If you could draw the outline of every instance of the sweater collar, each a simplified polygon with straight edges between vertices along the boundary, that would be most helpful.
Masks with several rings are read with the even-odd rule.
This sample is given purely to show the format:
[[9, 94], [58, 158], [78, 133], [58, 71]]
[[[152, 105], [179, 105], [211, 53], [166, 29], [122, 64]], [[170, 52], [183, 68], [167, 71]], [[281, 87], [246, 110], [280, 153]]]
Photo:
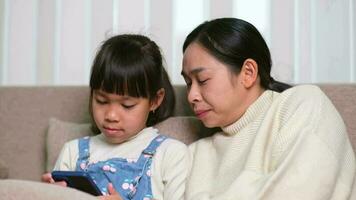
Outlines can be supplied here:
[[266, 90], [255, 101], [248, 108], [241, 118], [240, 118], [235, 122], [232, 124], [225, 127], [222, 127], [223, 132], [227, 134], [228, 135], [234, 135], [237, 133], [255, 119], [269, 107], [272, 101], [273, 95], [274, 92], [270, 90]]

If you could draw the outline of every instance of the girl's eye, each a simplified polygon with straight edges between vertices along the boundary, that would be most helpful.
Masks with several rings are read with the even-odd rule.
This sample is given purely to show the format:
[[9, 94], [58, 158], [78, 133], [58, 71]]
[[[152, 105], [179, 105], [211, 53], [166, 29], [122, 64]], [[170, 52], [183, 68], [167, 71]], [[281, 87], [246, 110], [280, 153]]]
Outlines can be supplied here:
[[122, 104], [122, 108], [123, 107], [126, 109], [130, 109], [134, 107], [136, 105], [134, 104], [129, 104], [131, 105], [127, 104]]
[[105, 100], [102, 100], [97, 98], [95, 99], [96, 103], [97, 103], [101, 105], [103, 105], [109, 103]]

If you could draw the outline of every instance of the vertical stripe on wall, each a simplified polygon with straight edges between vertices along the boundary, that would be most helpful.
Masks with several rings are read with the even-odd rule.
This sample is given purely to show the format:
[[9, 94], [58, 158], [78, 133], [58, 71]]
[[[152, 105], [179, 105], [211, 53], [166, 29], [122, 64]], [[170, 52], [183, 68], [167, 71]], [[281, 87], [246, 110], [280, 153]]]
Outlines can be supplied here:
[[293, 21], [298, 24], [294, 24], [295, 31], [294, 42], [294, 48], [296, 52], [294, 52], [294, 73], [296, 73], [294, 79], [294, 83], [311, 83], [311, 48], [310, 39], [311, 41], [310, 26], [310, 18], [311, 20], [310, 13], [310, 0], [295, 0], [298, 5], [297, 13], [296, 13], [295, 17], [298, 17]]
[[293, 81], [294, 83], [298, 83], [300, 80], [299, 76], [300, 62], [300, 35], [299, 12], [299, 0], [294, 0], [294, 18], [293, 16], [294, 22], [294, 54], [293, 58], [294, 62], [293, 73]]
[[120, 28], [119, 33], [131, 33], [146, 34], [145, 31], [145, 9], [145, 4], [142, 3], [142, 0], [131, 0], [129, 1], [119, 1], [119, 6], [118, 25]]
[[179, 65], [177, 61], [178, 61], [177, 56], [177, 51], [176, 49], [179, 44], [177, 42], [177, 21], [176, 23], [177, 13], [178, 13], [176, 8], [178, 7], [177, 4], [179, 0], [173, 0], [172, 19], [171, 17], [172, 29], [172, 33], [171, 31], [172, 36], [171, 45], [171, 61], [169, 64], [167, 63], [170, 76], [172, 81], [174, 82], [178, 82], [178, 78], [180, 78], [176, 75], [178, 70], [177, 69]]
[[[172, 20], [174, 26], [172, 29], [173, 31], [172, 36], [173, 34], [172, 53], [173, 60], [172, 62], [170, 74], [174, 83], [177, 84], [184, 84], [184, 78], [180, 75], [181, 71], [182, 59], [182, 49], [183, 43], [187, 35], [197, 26], [206, 20], [205, 15], [206, 17], [206, 11], [203, 10], [205, 2], [204, 0], [197, 0], [193, 1], [187, 0], [175, 0], [175, 4], [173, 5], [174, 15]], [[187, 8], [186, 4], [189, 4], [189, 8]]]
[[59, 84], [60, 78], [59, 76], [60, 72], [60, 60], [61, 54], [60, 56], [61, 48], [61, 27], [62, 5], [61, 0], [55, 0], [55, 18], [54, 45], [54, 65], [53, 63], [54, 68], [53, 73], [54, 79], [54, 83], [55, 85]]
[[4, 0], [3, 9], [3, 26], [2, 30], [3, 34], [2, 41], [2, 52], [1, 75], [0, 80], [1, 78], [1, 83], [5, 85], [7, 84], [8, 68], [9, 48], [9, 30], [10, 10], [9, 1], [11, 0]]
[[3, 60], [3, 38], [4, 22], [4, 1], [0, 1], [0, 86], [2, 82], [2, 72], [3, 66], [2, 68]]
[[92, 56], [91, 40], [92, 42], [92, 0], [86, 0], [85, 3], [85, 31], [84, 52], [85, 50], [84, 57], [85, 58], [84, 65], [84, 72], [85, 76], [84, 79], [86, 83], [89, 83], [90, 70], [92, 59], [91, 54]]
[[92, 2], [92, 6], [91, 4], [92, 9], [91, 18], [91, 42], [90, 46], [91, 52], [92, 61], [98, 49], [102, 42], [110, 36], [112, 35], [113, 31], [113, 19], [114, 21], [113, 14], [113, 1], [111, 0], [91, 0]]
[[266, 26], [271, 26], [271, 38], [270, 47], [272, 59], [273, 66], [271, 72], [272, 77], [280, 81], [289, 83], [293, 82], [294, 60], [294, 40], [294, 29], [294, 19], [293, 21], [294, 13], [294, 5], [293, 1], [277, 0], [272, 0], [271, 3], [271, 9], [270, 13], [271, 19], [271, 23]]
[[173, 81], [174, 78], [171, 73], [172, 65], [172, 42], [175, 38], [172, 37], [173, 33], [173, 23], [172, 25], [173, 19], [173, 5], [172, 1], [162, 0], [155, 0], [151, 2], [151, 24], [149, 32], [151, 37], [160, 47], [165, 60], [166, 65], [166, 69]]
[[60, 83], [63, 85], [83, 85], [87, 79], [84, 68], [85, 64], [85, 34], [86, 29], [85, 24], [86, 19], [85, 18], [86, 15], [85, 10], [85, 4], [86, 0], [78, 0], [74, 1], [70, 0], [62, 0], [62, 14], [61, 33], [61, 48], [60, 57], [61, 61], [60, 70]]
[[145, 31], [143, 32], [148, 33], [149, 30], [151, 25], [150, 23], [151, 19], [151, 12], [150, 14], [151, 8], [151, 0], [144, 0], [144, 27], [145, 25], [144, 30]]
[[38, 51], [38, 47], [37, 43], [38, 39], [38, 32], [39, 12], [39, 0], [34, 0], [33, 15], [33, 20], [34, 26], [32, 36], [32, 47], [33, 45], [32, 54], [32, 80], [33, 84], [36, 84], [38, 79], [37, 78], [38, 60], [37, 61], [38, 56], [37, 55]]
[[355, 80], [355, 56], [354, 58], [355, 54], [355, 28], [354, 23], [355, 23], [354, 19], [355, 15], [354, 10], [355, 7], [354, 0], [349, 0], [349, 48], [350, 56], [349, 54], [350, 60], [350, 82], [354, 82]]
[[224, 17], [229, 17], [233, 16], [234, 10], [234, 4], [236, 0], [210, 0], [210, 18], [212, 19]]
[[316, 25], [317, 27], [316, 20], [316, 0], [310, 0], [310, 8], [311, 13], [310, 17], [311, 17], [310, 21], [311, 21], [310, 25], [311, 35], [311, 73], [311, 82], [314, 83], [315, 83], [317, 78], [316, 75], [316, 69], [317, 59], [316, 48], [317, 34]]
[[113, 0], [113, 5], [112, 7], [113, 11], [112, 9], [113, 16], [112, 23], [113, 21], [112, 26], [112, 34], [114, 35], [118, 34], [119, 30], [119, 4], [119, 0]]
[[55, 64], [54, 61], [55, 27], [56, 3], [54, 0], [50, 1], [46, 0], [39, 0], [38, 15], [39, 16], [38, 21], [38, 33], [37, 48], [38, 50], [36, 54], [37, 58], [37, 85], [50, 85], [54, 83], [54, 68]]
[[36, 67], [33, 66], [34, 55], [32, 51], [36, 51], [34, 44], [33, 37], [35, 30], [36, 26], [36, 22], [34, 20], [34, 11], [36, 10], [34, 0], [18, 0], [16, 1], [9, 1], [10, 12], [9, 31], [9, 44], [8, 48], [9, 53], [8, 58], [8, 69], [7, 80], [8, 84], [17, 85], [31, 85], [35, 83], [33, 75], [34, 75], [33, 71]]
[[210, 15], [211, 7], [211, 0], [205, 0], [203, 3], [203, 10], [204, 8], [203, 13], [204, 20], [205, 19], [211, 19], [211, 13]]

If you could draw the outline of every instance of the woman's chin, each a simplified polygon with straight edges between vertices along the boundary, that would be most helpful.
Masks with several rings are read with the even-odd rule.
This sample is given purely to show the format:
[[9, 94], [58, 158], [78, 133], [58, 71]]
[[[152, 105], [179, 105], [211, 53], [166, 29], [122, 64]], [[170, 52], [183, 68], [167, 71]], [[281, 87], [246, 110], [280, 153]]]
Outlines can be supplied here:
[[205, 127], [210, 128], [220, 127], [220, 126], [213, 122], [205, 119], [202, 120], [201, 118], [201, 121], [204, 125]]

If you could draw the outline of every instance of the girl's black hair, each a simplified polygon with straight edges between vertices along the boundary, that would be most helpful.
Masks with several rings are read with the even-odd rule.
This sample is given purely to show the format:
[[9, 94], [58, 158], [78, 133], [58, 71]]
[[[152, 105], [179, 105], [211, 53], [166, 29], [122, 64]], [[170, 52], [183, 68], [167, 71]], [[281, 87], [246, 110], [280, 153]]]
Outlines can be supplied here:
[[264, 39], [257, 29], [251, 24], [243, 20], [235, 18], [220, 18], [204, 22], [197, 27], [187, 36], [183, 46], [183, 54], [187, 47], [193, 42], [197, 42], [209, 52], [213, 56], [221, 62], [227, 65], [233, 73], [238, 74], [241, 70], [241, 68], [245, 60], [249, 58], [257, 62], [258, 66], [258, 73], [260, 77], [262, 88], [269, 89], [280, 92], [290, 87], [288, 84], [282, 83], [274, 80], [270, 75], [272, 63], [269, 49]]
[[158, 91], [162, 88], [165, 90], [165, 96], [161, 105], [154, 112], [150, 112], [146, 125], [151, 126], [171, 116], [175, 105], [175, 97], [173, 88], [171, 84], [167, 73], [163, 65], [163, 58], [160, 49], [157, 44], [145, 36], [133, 34], [122, 34], [110, 38], [104, 42], [97, 53], [92, 66], [90, 80], [90, 86], [91, 92], [90, 97], [90, 112], [92, 112], [91, 102], [92, 102], [93, 91], [101, 89], [106, 92], [121, 95], [127, 95], [133, 97], [137, 97], [148, 98], [151, 102], [155, 98]]

